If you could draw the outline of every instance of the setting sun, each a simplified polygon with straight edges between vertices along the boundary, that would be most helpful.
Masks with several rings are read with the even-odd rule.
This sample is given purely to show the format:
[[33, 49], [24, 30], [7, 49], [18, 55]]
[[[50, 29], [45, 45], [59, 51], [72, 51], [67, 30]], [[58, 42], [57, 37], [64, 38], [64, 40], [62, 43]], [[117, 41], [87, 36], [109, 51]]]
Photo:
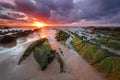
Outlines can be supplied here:
[[41, 28], [48, 25], [44, 24], [46, 23], [37, 22], [35, 22], [31, 25], [38, 27], [39, 28]]

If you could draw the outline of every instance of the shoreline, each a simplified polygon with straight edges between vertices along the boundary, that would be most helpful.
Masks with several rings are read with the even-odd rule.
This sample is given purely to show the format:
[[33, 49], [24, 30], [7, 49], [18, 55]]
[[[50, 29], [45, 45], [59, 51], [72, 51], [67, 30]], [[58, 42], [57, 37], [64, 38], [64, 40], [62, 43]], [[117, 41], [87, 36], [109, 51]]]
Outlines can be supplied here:
[[51, 65], [50, 63], [48, 67], [45, 71], [41, 71], [40, 68], [34, 59], [32, 55], [27, 58], [29, 59], [27, 59], [20, 64], [22, 65], [17, 65], [17, 63], [19, 59], [20, 56], [19, 55], [17, 56], [13, 56], [6, 59], [0, 63], [0, 72], [3, 72], [1, 73], [0, 74], [1, 75], [0, 78], [2, 80], [51, 80], [49, 79], [56, 80], [56, 79], [63, 80], [76, 80], [72, 78], [74, 77], [69, 73], [60, 73], [59, 66], [59, 65], [54, 59], [52, 63], [51, 61]]

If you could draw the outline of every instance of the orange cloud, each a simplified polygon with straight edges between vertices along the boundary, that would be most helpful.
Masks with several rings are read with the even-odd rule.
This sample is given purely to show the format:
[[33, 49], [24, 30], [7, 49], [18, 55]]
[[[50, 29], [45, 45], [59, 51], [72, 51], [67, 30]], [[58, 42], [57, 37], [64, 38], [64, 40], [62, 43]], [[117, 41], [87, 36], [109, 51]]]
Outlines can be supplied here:
[[24, 22], [13, 20], [1, 19], [0, 20], [0, 26], [29, 26], [30, 23], [28, 22]]

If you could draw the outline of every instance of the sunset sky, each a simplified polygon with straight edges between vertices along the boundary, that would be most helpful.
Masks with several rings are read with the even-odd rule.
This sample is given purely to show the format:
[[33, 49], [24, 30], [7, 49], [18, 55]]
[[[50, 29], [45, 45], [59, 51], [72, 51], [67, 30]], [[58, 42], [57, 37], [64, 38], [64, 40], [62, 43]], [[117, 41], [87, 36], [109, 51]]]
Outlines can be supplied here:
[[120, 26], [120, 0], [0, 0], [0, 25], [6, 25], [13, 26], [17, 25], [22, 26], [30, 25], [30, 24], [35, 22], [39, 22], [52, 25], [72, 26], [87, 26], [91, 25], [106, 26]]

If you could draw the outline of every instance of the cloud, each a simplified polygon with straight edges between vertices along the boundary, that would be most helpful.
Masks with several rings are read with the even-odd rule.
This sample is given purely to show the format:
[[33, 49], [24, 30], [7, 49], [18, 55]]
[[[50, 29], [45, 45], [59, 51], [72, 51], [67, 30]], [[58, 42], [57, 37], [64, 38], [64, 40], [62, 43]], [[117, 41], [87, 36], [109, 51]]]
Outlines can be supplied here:
[[18, 18], [25, 18], [27, 16], [25, 14], [21, 13], [12, 13], [14, 12], [10, 13], [10, 12], [6, 14], [17, 19]]
[[76, 21], [78, 21], [82, 19], [92, 20], [96, 20], [101, 18], [102, 17], [108, 17], [115, 16], [118, 12], [119, 14], [120, 8], [120, 4], [119, 6], [120, 2], [119, 0], [115, 1], [111, 0], [98, 0], [100, 1], [96, 0], [89, 0], [91, 1], [87, 0], [83, 0], [85, 1], [79, 1], [79, 2], [75, 4], [74, 8], [70, 14], [71, 18], [72, 19]]
[[[0, 6], [4, 7], [5, 8], [14, 9], [15, 11], [19, 11], [26, 14], [27, 15], [36, 18], [40, 20], [42, 20], [46, 22], [51, 22], [51, 21], [59, 23], [67, 23], [78, 22], [82, 20], [91, 21], [89, 20], [94, 20], [99, 21], [105, 19], [103, 20], [108, 20], [108, 22], [114, 23], [118, 23], [119, 21], [120, 16], [116, 16], [120, 13], [120, 0], [114, 0], [116, 1], [110, 0], [14, 0], [13, 4], [14, 3], [15, 5], [13, 6], [12, 4], [3, 2], [1, 4], [0, 2]], [[17, 16], [18, 18], [18, 15], [14, 15]]]
[[9, 15], [0, 14], [0, 19], [6, 19], [11, 20], [15, 20], [15, 18], [13, 17], [7, 16]]
[[5, 14], [2, 14], [0, 11], [0, 19], [12, 20], [21, 21], [29, 21], [25, 19], [27, 18], [26, 15], [24, 13], [16, 12], [9, 12]]
[[69, 15], [71, 11], [74, 7], [74, 4], [72, 0], [54, 0], [54, 4], [56, 7], [56, 9], [55, 10], [51, 10], [51, 14], [50, 19], [53, 20], [57, 21], [61, 23], [64, 23], [69, 22]]
[[[16, 7], [18, 10], [23, 12], [27, 14], [33, 16], [31, 17], [35, 17], [46, 21], [50, 21], [52, 20], [57, 21], [55, 20], [59, 19], [59, 17], [57, 18], [56, 14], [57, 15], [60, 15], [62, 17], [66, 17], [70, 12], [73, 6], [73, 1], [71, 0], [59, 0], [61, 1], [57, 0], [34, 0], [34, 4], [32, 1], [28, 0], [15, 0]], [[51, 13], [54, 12], [56, 13]]]
[[14, 9], [14, 5], [10, 3], [6, 2], [0, 2], [0, 9], [2, 7], [12, 9]]
[[115, 24], [120, 23], [120, 18], [119, 14], [115, 16], [114, 16], [111, 18], [103, 18], [99, 20], [96, 20], [96, 23], [101, 24], [107, 24], [114, 23]]
[[37, 18], [44, 20], [46, 20], [46, 18], [49, 18], [50, 14], [50, 9], [48, 9], [45, 5], [41, 4], [38, 5], [38, 3], [35, 4], [33, 3], [29, 0], [15, 0], [15, 2], [17, 10], [18, 10], [31, 16]]
[[3, 10], [2, 6], [1, 8], [0, 6], [0, 10]]

